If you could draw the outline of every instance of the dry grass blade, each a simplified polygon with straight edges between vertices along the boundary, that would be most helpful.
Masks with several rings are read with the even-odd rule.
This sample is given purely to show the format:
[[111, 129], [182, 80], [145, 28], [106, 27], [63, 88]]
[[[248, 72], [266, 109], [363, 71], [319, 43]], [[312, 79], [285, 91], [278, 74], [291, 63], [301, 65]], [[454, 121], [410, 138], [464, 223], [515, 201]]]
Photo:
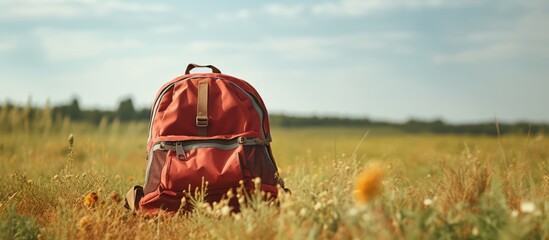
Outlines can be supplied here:
[[496, 117], [494, 117], [496, 128], [498, 140], [500, 148], [500, 151], [502, 155], [504, 165], [507, 171], [509, 170], [509, 166], [508, 165], [506, 156], [503, 145], [501, 138], [501, 135], [499, 123]]

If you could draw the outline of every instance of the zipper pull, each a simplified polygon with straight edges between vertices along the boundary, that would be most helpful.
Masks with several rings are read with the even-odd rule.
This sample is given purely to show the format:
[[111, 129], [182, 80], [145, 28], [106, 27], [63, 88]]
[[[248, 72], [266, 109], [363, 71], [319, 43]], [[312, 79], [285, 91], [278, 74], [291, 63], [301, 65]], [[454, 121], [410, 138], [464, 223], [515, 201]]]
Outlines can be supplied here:
[[180, 142], [176, 142], [176, 147], [175, 145], [176, 151], [176, 155], [179, 160], [183, 160], [186, 159], [186, 154], [182, 145]]

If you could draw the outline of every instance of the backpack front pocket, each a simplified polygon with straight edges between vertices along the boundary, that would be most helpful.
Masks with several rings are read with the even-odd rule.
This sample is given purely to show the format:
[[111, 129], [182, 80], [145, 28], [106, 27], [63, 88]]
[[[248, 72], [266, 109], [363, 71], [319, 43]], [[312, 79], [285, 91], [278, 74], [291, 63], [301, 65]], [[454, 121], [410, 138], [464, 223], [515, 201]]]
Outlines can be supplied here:
[[167, 160], [167, 168], [161, 179], [165, 188], [170, 191], [177, 192], [182, 192], [184, 191], [192, 193], [196, 190], [204, 186], [208, 189], [219, 189], [236, 187], [243, 178], [242, 169], [240, 159], [243, 150], [241, 146], [231, 149], [227, 149], [212, 147], [199, 147], [188, 150], [181, 154], [174, 151], [168, 151]]

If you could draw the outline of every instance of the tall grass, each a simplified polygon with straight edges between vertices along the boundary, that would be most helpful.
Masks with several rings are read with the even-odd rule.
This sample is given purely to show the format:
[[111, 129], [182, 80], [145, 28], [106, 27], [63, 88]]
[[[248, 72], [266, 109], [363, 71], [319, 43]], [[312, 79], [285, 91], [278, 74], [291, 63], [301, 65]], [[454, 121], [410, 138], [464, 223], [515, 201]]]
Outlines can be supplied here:
[[[49, 123], [24, 121], [25, 112], [7, 113], [0, 111], [1, 121], [9, 121], [9, 127], [3, 122], [0, 137], [0, 239], [93, 239], [102, 238], [125, 239], [259, 239], [445, 239], [449, 238], [486, 239], [549, 239], [549, 143], [545, 136], [503, 136], [499, 138], [477, 136], [403, 135], [379, 135], [373, 128], [363, 143], [359, 144], [366, 131], [362, 129], [307, 129], [299, 130], [273, 129], [273, 150], [282, 174], [292, 194], [282, 194], [277, 203], [261, 201], [260, 192], [248, 197], [248, 205], [235, 215], [224, 202], [211, 206], [203, 204], [200, 198], [185, 200], [185, 204], [196, 205], [191, 213], [162, 214], [151, 216], [126, 212], [120, 198], [132, 185], [142, 183], [145, 169], [145, 141], [148, 127], [144, 124], [101, 121], [100, 126], [74, 123], [69, 120], [53, 120]], [[358, 202], [354, 197], [361, 190], [372, 194]], [[234, 193], [234, 197], [246, 198], [242, 193]], [[375, 167], [362, 170], [373, 161]], [[73, 137], [70, 145], [68, 137], [72, 132]], [[374, 173], [380, 174], [371, 180]]]

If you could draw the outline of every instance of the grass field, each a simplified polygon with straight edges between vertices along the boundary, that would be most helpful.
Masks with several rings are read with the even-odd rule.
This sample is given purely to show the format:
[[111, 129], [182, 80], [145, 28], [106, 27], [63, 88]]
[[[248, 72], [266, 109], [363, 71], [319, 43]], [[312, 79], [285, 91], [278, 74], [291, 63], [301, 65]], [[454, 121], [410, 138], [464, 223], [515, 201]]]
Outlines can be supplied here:
[[[196, 208], [192, 214], [161, 215], [153, 217], [132, 214], [125, 210], [120, 197], [134, 184], [143, 184], [146, 160], [145, 146], [147, 125], [143, 123], [103, 123], [97, 126], [65, 121], [56, 124], [29, 123], [21, 120], [21, 127], [5, 128], [0, 132], [0, 239], [104, 239], [243, 239], [453, 239], [457, 238], [478, 239], [549, 239], [549, 140], [543, 135], [494, 137], [455, 135], [410, 135], [377, 129], [337, 128], [273, 129], [273, 151], [281, 173], [292, 193], [282, 195], [278, 207], [259, 201], [250, 201], [251, 206], [234, 215], [226, 214], [222, 206]], [[364, 168], [371, 175], [382, 174], [380, 185], [381, 191], [376, 192], [377, 179], [368, 179], [368, 174], [359, 174]], [[354, 197], [375, 196], [358, 203]], [[74, 145], [69, 146], [68, 136], [73, 133]], [[92, 191], [98, 195], [97, 201], [88, 197]], [[12, 121], [11, 125], [16, 126], [19, 121]]]

